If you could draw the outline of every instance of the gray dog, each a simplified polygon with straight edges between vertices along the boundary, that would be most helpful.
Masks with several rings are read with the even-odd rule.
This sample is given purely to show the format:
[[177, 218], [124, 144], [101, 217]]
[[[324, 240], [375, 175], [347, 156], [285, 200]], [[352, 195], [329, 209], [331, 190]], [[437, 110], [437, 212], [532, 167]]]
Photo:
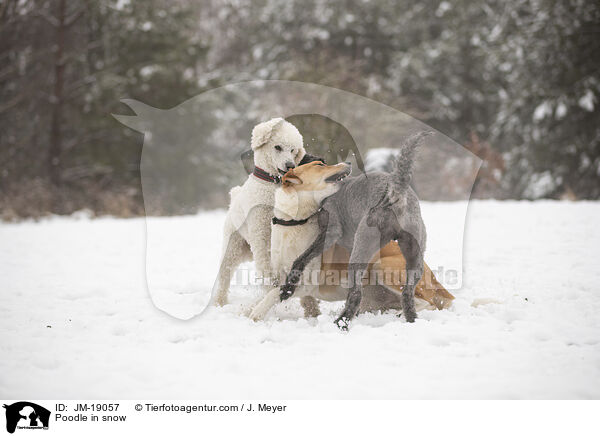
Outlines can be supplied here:
[[396, 159], [394, 171], [390, 173], [372, 173], [347, 179], [338, 192], [324, 201], [318, 214], [319, 232], [317, 238], [312, 244], [293, 264], [285, 284], [281, 286], [280, 299], [285, 300], [293, 294], [304, 269], [311, 260], [336, 243], [348, 249], [351, 253], [348, 269], [350, 287], [344, 311], [335, 322], [340, 329], [347, 330], [349, 322], [357, 312], [362, 298], [362, 280], [369, 262], [378, 251], [391, 240], [396, 240], [406, 260], [406, 284], [401, 295], [401, 302], [403, 314], [408, 322], [414, 322], [416, 315], [414, 299], [415, 287], [423, 274], [426, 231], [421, 216], [418, 198], [409, 184], [411, 177], [416, 147], [429, 132], [421, 132], [410, 137], [402, 147], [400, 156]]

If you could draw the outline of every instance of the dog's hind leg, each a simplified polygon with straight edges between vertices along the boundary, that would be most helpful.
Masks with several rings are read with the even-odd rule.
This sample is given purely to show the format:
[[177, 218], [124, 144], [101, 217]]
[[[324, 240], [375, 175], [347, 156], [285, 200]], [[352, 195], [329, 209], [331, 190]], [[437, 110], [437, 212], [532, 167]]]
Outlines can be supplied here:
[[401, 296], [403, 314], [408, 322], [412, 322], [416, 319], [415, 298], [415, 288], [423, 274], [424, 264], [422, 247], [410, 233], [403, 231], [398, 239], [398, 243], [406, 261], [406, 283]]
[[350, 286], [344, 310], [340, 316], [336, 319], [335, 323], [341, 330], [347, 330], [349, 322], [356, 314], [359, 308], [362, 297], [362, 281], [371, 260], [377, 251], [381, 249], [382, 236], [378, 228], [369, 226], [365, 217], [358, 226], [354, 240], [353, 247], [348, 266], [348, 277], [350, 281]]
[[319, 307], [319, 301], [312, 296], [308, 295], [301, 298], [301, 304], [304, 310], [305, 318], [315, 318], [321, 314]]
[[371, 313], [381, 312], [385, 312], [389, 310], [394, 310], [401, 311], [401, 307], [400, 294], [396, 294], [385, 286], [378, 284], [369, 283], [368, 285], [364, 285], [362, 289], [362, 297], [358, 313], [373, 312]]
[[252, 259], [252, 254], [249, 245], [237, 231], [232, 231], [229, 236], [223, 255], [217, 279], [216, 291], [214, 294], [214, 305], [223, 306], [227, 304], [229, 288], [231, 280], [231, 276], [234, 271], [241, 263]]

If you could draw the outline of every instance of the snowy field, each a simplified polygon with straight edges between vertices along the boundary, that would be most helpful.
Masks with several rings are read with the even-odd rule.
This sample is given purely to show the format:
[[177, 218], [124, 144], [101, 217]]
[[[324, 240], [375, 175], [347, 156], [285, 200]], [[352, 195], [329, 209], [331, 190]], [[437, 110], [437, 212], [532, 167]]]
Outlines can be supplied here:
[[[232, 305], [210, 310], [188, 321], [178, 320], [155, 307], [145, 286], [145, 219], [89, 219], [84, 216], [0, 224], [0, 397], [33, 399], [104, 398], [225, 398], [284, 399], [377, 398], [600, 398], [600, 231], [600, 203], [474, 201], [469, 207], [464, 246], [464, 285], [450, 310], [421, 312], [416, 324], [408, 324], [393, 314], [358, 316], [347, 335], [340, 332], [331, 324], [341, 305], [327, 304], [318, 320], [304, 321], [297, 301], [278, 306], [263, 323], [254, 323], [239, 314], [244, 304], [251, 301], [257, 290], [237, 287], [232, 290]], [[158, 224], [173, 222], [202, 241], [201, 254], [185, 262], [185, 250], [164, 250], [163, 261], [167, 271], [180, 271], [182, 276], [166, 275], [155, 278], [167, 287], [172, 279], [174, 294], [197, 302], [207, 300], [217, 271], [223, 210], [190, 217], [152, 219]], [[422, 206], [430, 232], [427, 255], [444, 256], [442, 235], [457, 206], [452, 203], [427, 203]], [[167, 294], [156, 293], [152, 297], [161, 308], [175, 304]]]

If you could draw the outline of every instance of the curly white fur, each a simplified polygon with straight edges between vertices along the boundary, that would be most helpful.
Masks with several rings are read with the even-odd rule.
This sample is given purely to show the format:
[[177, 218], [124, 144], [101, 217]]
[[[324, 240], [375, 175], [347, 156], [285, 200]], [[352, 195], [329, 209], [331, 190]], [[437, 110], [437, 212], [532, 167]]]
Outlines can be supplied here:
[[[233, 188], [230, 193], [231, 199], [229, 210], [225, 221], [223, 241], [223, 252], [213, 302], [218, 305], [227, 305], [231, 275], [241, 262], [254, 260], [257, 272], [266, 278], [272, 277], [270, 263], [271, 221], [273, 217], [274, 193], [278, 185], [260, 179], [251, 174], [247, 181], [241, 186]], [[281, 118], [275, 118], [255, 126], [252, 132], [251, 146], [254, 152], [254, 164], [274, 177], [284, 175], [289, 167], [298, 165], [305, 154], [302, 137], [295, 126]]]

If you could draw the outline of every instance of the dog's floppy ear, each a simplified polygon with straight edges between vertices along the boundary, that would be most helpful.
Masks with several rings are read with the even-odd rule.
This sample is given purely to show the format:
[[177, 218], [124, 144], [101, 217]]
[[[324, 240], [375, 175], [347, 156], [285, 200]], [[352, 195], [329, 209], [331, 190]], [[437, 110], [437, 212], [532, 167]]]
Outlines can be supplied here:
[[276, 129], [284, 122], [284, 119], [279, 117], [280, 118], [274, 118], [268, 121], [259, 124], [254, 127], [252, 132], [251, 145], [252, 150], [256, 150], [267, 143]]
[[296, 176], [293, 172], [294, 171], [290, 171], [283, 176], [282, 181], [282, 185], [285, 186], [298, 185], [303, 183], [301, 179]]

